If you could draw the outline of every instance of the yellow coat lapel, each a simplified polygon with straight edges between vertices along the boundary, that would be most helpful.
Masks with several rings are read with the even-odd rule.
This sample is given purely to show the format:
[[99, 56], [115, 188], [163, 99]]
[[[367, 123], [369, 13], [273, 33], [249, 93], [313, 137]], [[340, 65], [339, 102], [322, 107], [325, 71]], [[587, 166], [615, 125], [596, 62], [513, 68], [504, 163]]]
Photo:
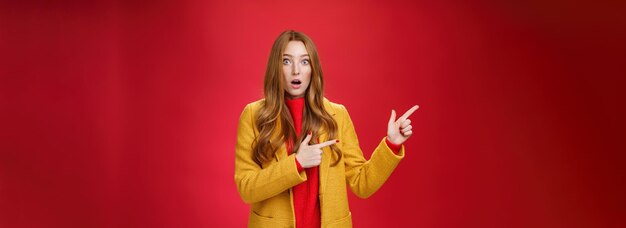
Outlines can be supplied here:
[[[326, 188], [328, 178], [328, 174], [330, 163], [332, 162], [331, 159], [333, 155], [333, 151], [329, 147], [325, 147], [321, 150], [323, 151], [322, 156], [320, 167], [319, 193], [320, 195], [324, 193]], [[335, 118], [336, 113], [334, 109], [330, 105], [329, 101], [324, 97], [324, 105], [327, 112], [329, 112], [332, 117]], [[320, 135], [319, 140], [320, 143], [330, 140], [326, 131], [326, 129], [321, 129], [322, 134]], [[337, 122], [337, 126], [341, 126], [340, 120], [335, 119]]]
[[[288, 156], [287, 151], [287, 149], [285, 143], [282, 143], [279, 148], [277, 152], [275, 153], [275, 157], [276, 161], [278, 161], [287, 157]], [[276, 139], [277, 141], [279, 137], [280, 139], [280, 131], [282, 128], [280, 121], [277, 121], [277, 127], [275, 128], [273, 133], [271, 139]]]

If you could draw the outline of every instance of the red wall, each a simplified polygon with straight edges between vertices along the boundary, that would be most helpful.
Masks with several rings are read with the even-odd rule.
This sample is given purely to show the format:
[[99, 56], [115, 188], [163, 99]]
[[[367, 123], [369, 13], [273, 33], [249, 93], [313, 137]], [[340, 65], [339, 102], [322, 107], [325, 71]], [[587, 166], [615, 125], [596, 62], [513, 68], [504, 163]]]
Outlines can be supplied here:
[[415, 135], [406, 143], [407, 156], [386, 184], [373, 196], [365, 201], [351, 195], [350, 201], [355, 227], [625, 227], [626, 210], [625, 146], [624, 77], [626, 73], [626, 6], [623, 2], [521, 1], [361, 1], [347, 4], [340, 1], [285, 2], [279, 1], [217, 3], [204, 1], [2, 1], [0, 10], [0, 227], [244, 227], [249, 208], [239, 197], [233, 181], [236, 122], [245, 104], [262, 97], [262, 79], [271, 44], [281, 31], [291, 28], [306, 32], [318, 45], [325, 76], [327, 98], [347, 107], [355, 123], [361, 144], [367, 158], [384, 134], [390, 110], [406, 111], [414, 103], [421, 107], [412, 117]]

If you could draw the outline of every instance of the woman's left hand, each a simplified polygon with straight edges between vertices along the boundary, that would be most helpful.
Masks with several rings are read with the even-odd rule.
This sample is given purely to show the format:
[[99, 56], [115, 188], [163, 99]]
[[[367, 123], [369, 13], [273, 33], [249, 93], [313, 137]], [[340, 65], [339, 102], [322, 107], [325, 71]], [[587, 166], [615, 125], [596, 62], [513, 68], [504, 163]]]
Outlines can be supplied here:
[[412, 126], [410, 125], [411, 121], [408, 117], [415, 111], [420, 107], [415, 105], [400, 117], [396, 121], [396, 115], [395, 110], [392, 110], [391, 116], [388, 123], [387, 139], [393, 144], [400, 145], [404, 143], [412, 134]]

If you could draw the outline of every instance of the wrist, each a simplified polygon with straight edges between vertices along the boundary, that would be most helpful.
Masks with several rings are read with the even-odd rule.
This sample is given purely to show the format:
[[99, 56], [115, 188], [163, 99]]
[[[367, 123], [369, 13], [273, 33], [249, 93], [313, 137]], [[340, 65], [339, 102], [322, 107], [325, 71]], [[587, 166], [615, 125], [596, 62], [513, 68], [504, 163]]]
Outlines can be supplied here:
[[387, 137], [385, 140], [387, 145], [391, 150], [395, 152], [399, 152], [401, 150], [402, 146], [402, 144], [397, 144], [393, 142]]
[[399, 146], [403, 144], [402, 143], [398, 143], [394, 141], [388, 136], [387, 135], [385, 139], [387, 143]]
[[297, 152], [294, 156], [297, 163], [300, 163], [300, 160]]

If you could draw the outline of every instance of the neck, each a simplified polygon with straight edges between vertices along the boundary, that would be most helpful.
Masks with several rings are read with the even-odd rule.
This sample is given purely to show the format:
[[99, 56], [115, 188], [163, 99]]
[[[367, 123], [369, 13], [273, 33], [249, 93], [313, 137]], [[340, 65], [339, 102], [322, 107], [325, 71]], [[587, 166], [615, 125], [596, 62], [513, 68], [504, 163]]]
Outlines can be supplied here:
[[300, 96], [296, 97], [288, 95], [285, 96], [286, 100], [294, 100], [304, 98], [304, 96]]

